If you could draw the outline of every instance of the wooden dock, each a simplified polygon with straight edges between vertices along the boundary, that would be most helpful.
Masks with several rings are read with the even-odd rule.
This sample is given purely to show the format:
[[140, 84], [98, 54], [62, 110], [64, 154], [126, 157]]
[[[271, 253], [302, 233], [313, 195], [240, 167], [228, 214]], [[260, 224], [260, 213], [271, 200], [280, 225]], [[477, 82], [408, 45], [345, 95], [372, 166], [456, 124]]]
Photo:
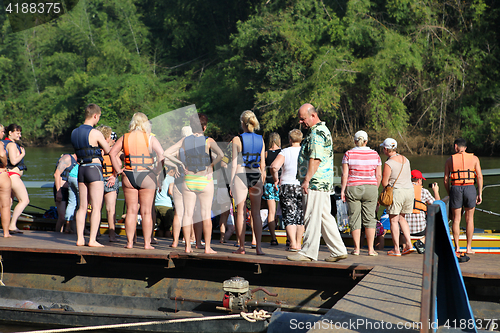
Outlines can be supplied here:
[[[89, 258], [106, 258], [107, 262], [115, 258], [126, 259], [161, 260], [166, 267], [175, 262], [203, 262], [209, 268], [211, 262], [222, 263], [228, 270], [240, 264], [255, 265], [255, 271], [251, 274], [260, 274], [266, 271], [266, 267], [271, 267], [276, 271], [299, 269], [309, 269], [312, 276], [322, 269], [327, 280], [329, 275], [341, 274], [348, 275], [357, 282], [349, 291], [338, 298], [331, 296], [330, 300], [323, 303], [322, 307], [326, 306], [330, 309], [322, 319], [332, 323], [331, 331], [324, 321], [321, 331], [342, 332], [367, 332], [374, 331], [373, 326], [390, 323], [395, 327], [400, 323], [408, 325], [420, 322], [420, 304], [422, 277], [423, 256], [415, 252], [401, 257], [386, 256], [386, 251], [378, 250], [379, 256], [375, 257], [367, 256], [367, 250], [363, 248], [359, 256], [349, 255], [347, 259], [334, 263], [325, 262], [324, 259], [329, 256], [326, 246], [321, 245], [319, 260], [311, 262], [291, 262], [285, 257], [293, 252], [286, 252], [284, 245], [272, 246], [268, 243], [263, 244], [264, 256], [257, 256], [249, 243], [244, 256], [231, 253], [236, 249], [234, 242], [221, 244], [216, 240], [212, 240], [212, 247], [218, 254], [206, 254], [196, 248], [192, 254], [184, 253], [182, 244], [177, 248], [170, 248], [171, 239], [159, 238], [154, 250], [146, 250], [142, 248], [142, 237], [133, 249], [124, 249], [126, 239], [122, 235], [117, 243], [109, 243], [107, 235], [100, 236], [99, 241], [106, 247], [92, 248], [87, 246], [79, 247], [75, 245], [76, 236], [61, 233], [24, 230], [24, 234], [16, 235], [11, 238], [0, 238], [0, 255], [7, 253], [30, 253], [80, 256], [83, 264]], [[473, 254], [469, 262], [460, 264], [463, 276], [472, 280], [479, 279], [487, 284], [491, 281], [500, 281], [500, 262], [495, 254]], [[335, 323], [347, 323], [354, 321], [361, 325], [342, 327], [335, 327]], [[309, 284], [310, 280], [296, 281], [298, 286]], [[325, 297], [311, 292], [311, 297]], [[7, 278], [6, 284], [16, 282]], [[105, 282], [111, 286], [113, 279]], [[408, 332], [407, 327], [403, 327], [402, 331]], [[212, 281], [215, 285], [223, 281]], [[278, 278], [287, 279], [277, 274]], [[205, 285], [200, 285], [201, 290]]]

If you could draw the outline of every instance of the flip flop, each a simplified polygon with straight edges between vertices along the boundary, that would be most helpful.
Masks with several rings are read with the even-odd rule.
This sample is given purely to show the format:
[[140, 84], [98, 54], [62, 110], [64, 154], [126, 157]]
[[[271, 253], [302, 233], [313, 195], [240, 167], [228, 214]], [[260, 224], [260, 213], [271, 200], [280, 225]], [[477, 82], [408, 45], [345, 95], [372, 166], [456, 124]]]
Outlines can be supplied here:
[[368, 253], [368, 256], [378, 256], [378, 253], [376, 252], [372, 252], [374, 253]]
[[403, 250], [401, 254], [404, 255], [408, 254], [414, 251], [413, 250], [412, 248], [408, 248], [404, 250]]
[[396, 253], [392, 250], [391, 250], [387, 252], [387, 255], [391, 256], [395, 256], [400, 257], [401, 255], [401, 253]]
[[359, 254], [359, 252], [355, 252], [354, 250], [349, 253], [352, 255], [358, 256]]
[[12, 234], [23, 234], [23, 231], [22, 231], [18, 229], [14, 230], [9, 230], [9, 233]]

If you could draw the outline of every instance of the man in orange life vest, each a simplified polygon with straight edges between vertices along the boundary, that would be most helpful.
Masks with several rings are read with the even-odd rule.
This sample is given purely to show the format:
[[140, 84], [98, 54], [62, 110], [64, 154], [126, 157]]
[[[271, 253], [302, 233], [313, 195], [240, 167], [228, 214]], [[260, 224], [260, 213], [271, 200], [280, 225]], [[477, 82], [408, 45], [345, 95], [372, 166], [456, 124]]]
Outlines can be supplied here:
[[405, 217], [408, 223], [410, 230], [410, 236], [423, 237], [414, 243], [414, 246], [419, 253], [423, 253], [424, 250], [426, 226], [426, 219], [427, 205], [432, 203], [436, 200], [440, 200], [439, 187], [437, 183], [432, 183], [431, 187], [434, 193], [434, 196], [431, 195], [430, 191], [422, 187], [423, 183], [422, 180], [426, 180], [419, 170], [411, 170], [411, 177], [415, 195], [413, 211], [411, 214], [406, 214]]
[[[479, 159], [471, 153], [466, 153], [466, 141], [461, 138], [455, 140], [454, 145], [455, 154], [448, 158], [445, 164], [444, 184], [450, 197], [450, 210], [452, 214], [453, 223], [452, 227], [456, 253], [460, 250], [459, 243], [461, 212], [463, 206], [465, 212], [466, 230], [467, 245], [466, 254], [473, 254], [471, 246], [474, 229], [474, 212], [476, 204], [480, 204], [482, 201], [483, 179]], [[474, 185], [477, 180], [478, 189], [477, 192]]]

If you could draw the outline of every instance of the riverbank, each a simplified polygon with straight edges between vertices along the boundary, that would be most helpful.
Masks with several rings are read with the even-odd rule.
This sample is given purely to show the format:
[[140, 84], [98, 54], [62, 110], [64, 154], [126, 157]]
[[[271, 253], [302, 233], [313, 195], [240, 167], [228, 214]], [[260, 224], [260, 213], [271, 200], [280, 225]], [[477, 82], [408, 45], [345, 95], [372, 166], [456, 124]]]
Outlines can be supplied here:
[[[442, 136], [431, 136], [419, 134], [399, 134], [390, 136], [385, 132], [367, 131], [368, 137], [369, 139], [368, 146], [378, 151], [379, 144], [383, 142], [388, 137], [393, 137], [398, 143], [398, 152], [403, 154], [418, 155], [450, 155], [454, 153], [453, 148], [453, 142], [460, 135], [449, 134]], [[342, 153], [354, 147], [353, 140], [354, 133], [351, 135], [345, 135], [334, 133], [332, 133], [333, 140], [334, 152]], [[473, 147], [469, 147], [468, 152], [476, 152], [476, 155], [481, 156], [481, 151], [475, 151]]]

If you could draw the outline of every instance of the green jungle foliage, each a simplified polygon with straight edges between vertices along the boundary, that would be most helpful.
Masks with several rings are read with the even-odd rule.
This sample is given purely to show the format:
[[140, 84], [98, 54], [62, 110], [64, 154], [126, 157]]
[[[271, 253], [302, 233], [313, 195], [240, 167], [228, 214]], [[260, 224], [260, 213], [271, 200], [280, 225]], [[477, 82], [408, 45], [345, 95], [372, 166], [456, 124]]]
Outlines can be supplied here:
[[484, 154], [498, 154], [500, 150], [500, 48], [500, 2], [491, 0], [242, 0], [79, 0], [75, 8], [55, 21], [13, 34], [6, 12], [0, 13], [0, 122], [5, 125], [15, 122], [23, 126], [23, 136], [33, 144], [68, 143], [71, 130], [82, 122], [84, 106], [94, 102], [103, 108], [101, 123], [109, 125], [120, 134], [124, 133], [134, 112], [142, 111], [152, 118], [178, 108], [193, 104], [210, 118], [209, 134], [219, 139], [239, 131], [239, 116], [243, 110], [253, 110], [261, 122], [261, 132], [266, 136], [275, 130], [285, 139], [289, 130], [298, 126], [297, 111], [301, 104], [308, 102], [316, 106], [335, 138], [348, 140], [359, 129], [364, 129], [374, 138], [394, 137], [412, 152], [425, 153], [414, 138], [422, 138], [420, 145], [433, 147], [431, 153], [447, 153], [454, 137], [464, 136], [475, 151]]

